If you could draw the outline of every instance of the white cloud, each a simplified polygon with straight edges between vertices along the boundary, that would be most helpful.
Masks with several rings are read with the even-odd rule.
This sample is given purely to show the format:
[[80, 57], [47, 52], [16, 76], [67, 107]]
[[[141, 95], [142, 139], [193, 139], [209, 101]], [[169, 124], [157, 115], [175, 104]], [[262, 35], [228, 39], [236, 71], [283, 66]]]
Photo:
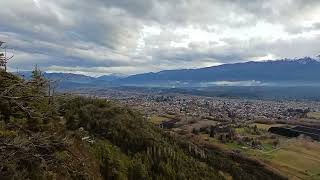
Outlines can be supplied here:
[[57, 71], [74, 71], [87, 74], [120, 73], [131, 74], [168, 69], [183, 68], [191, 68], [244, 61], [294, 57], [313, 56], [319, 54], [320, 36], [320, 0], [296, 0], [284, 1], [272, 0], [268, 1], [258, 0], [219, 0], [215, 1], [209, 0], [121, 0], [66, 0], [2, 0], [0, 4], [3, 8], [0, 12], [0, 39], [6, 41], [16, 54], [15, 59], [10, 62], [9, 66], [13, 69], [17, 67], [31, 69], [34, 64], [38, 64], [46, 70]]

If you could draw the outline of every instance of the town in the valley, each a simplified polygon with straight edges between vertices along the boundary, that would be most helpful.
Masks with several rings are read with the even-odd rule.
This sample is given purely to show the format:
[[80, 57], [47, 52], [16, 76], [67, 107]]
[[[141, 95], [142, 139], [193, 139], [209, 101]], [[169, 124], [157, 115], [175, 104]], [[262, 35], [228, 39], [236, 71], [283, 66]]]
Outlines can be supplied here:
[[316, 154], [320, 151], [320, 102], [299, 100], [295, 101], [273, 99], [269, 100], [248, 99], [244, 98], [212, 97], [198, 96], [174, 93], [170, 94], [164, 93], [157, 91], [142, 91], [138, 89], [110, 89], [90, 91], [82, 94], [114, 101], [139, 111], [151, 123], [160, 128], [164, 129], [169, 133], [173, 133], [195, 141], [215, 146], [229, 152], [245, 155], [255, 159], [258, 159], [282, 171], [287, 173], [294, 179], [319, 178], [320, 157]]

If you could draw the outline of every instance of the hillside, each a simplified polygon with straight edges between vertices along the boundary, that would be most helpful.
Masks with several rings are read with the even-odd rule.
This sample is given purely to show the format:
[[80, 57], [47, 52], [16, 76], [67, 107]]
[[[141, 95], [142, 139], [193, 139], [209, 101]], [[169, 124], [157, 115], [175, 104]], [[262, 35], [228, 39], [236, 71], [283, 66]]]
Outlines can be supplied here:
[[0, 71], [0, 179], [49, 179], [53, 178], [64, 179], [224, 179], [222, 172], [228, 173], [236, 179], [285, 179], [262, 164], [234, 154], [222, 152], [214, 147], [204, 147], [196, 143], [165, 132], [146, 121], [139, 113], [105, 100], [71, 96], [72, 95], [56, 96], [48, 96], [46, 82], [40, 72], [34, 72], [32, 80], [26, 81], [11, 74]]

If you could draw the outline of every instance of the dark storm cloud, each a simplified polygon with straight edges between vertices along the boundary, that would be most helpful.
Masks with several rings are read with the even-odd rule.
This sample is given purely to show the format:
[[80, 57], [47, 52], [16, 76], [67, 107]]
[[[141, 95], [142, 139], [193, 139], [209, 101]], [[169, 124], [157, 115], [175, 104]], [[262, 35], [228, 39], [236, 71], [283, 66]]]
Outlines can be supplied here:
[[320, 27], [320, 19], [318, 15], [320, 11], [320, 1], [316, 0], [269, 1], [257, 0], [162, 0], [57, 0], [53, 1], [45, 0], [2, 0], [0, 6], [4, 9], [0, 11], [0, 39], [8, 42], [9, 46], [15, 54], [15, 59], [9, 63], [10, 68], [30, 69], [34, 64], [38, 64], [44, 68], [53, 71], [76, 71], [90, 74], [99, 73], [137, 73], [167, 69], [200, 67], [209, 65], [235, 62], [272, 57], [279, 58], [314, 55], [318, 54]]

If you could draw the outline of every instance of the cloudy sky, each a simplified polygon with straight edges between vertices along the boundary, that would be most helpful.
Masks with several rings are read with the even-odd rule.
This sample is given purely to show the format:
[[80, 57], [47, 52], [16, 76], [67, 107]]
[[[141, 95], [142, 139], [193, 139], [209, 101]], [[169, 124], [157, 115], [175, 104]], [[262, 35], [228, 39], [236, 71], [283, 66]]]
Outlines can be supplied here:
[[33, 65], [38, 64], [43, 70], [81, 73], [91, 75], [97, 75], [114, 73], [131, 74], [169, 69], [193, 68], [253, 60], [260, 60], [314, 56], [320, 54], [320, 0], [315, 0], [0, 0], [0, 40], [7, 42], [15, 56], [9, 65], [11, 70], [18, 68], [22, 70], [31, 69]]

